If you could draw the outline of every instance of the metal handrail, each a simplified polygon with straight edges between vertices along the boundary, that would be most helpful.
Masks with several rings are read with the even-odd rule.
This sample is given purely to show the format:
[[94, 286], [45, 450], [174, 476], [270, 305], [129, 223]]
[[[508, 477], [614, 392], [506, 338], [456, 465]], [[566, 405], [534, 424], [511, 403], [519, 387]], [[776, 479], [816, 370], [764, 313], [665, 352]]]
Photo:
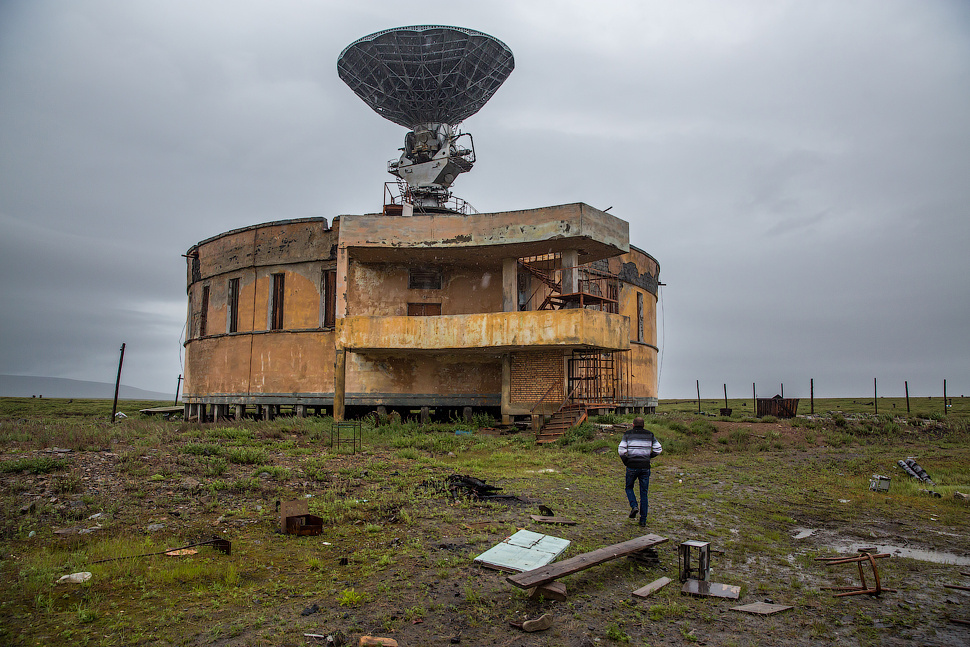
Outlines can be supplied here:
[[551, 392], [555, 388], [560, 385], [554, 382], [549, 388], [530, 410], [530, 414], [532, 414], [546, 398]]

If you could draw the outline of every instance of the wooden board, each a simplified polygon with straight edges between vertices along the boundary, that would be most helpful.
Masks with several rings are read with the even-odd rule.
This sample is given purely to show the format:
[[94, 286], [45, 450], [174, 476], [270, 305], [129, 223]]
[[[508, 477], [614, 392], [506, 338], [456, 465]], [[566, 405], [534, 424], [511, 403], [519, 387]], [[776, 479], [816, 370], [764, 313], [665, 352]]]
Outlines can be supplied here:
[[287, 530], [286, 525], [286, 518], [292, 516], [305, 515], [309, 514], [307, 499], [298, 499], [289, 501], [281, 501], [279, 513], [279, 529], [282, 534], [286, 534]]
[[557, 524], [564, 525], [575, 525], [578, 523], [575, 521], [560, 517], [535, 515], [534, 514], [529, 517], [534, 521], [541, 523]]
[[633, 597], [645, 598], [668, 584], [672, 581], [671, 578], [666, 577], [662, 577], [643, 587], [632, 592]]
[[769, 615], [794, 608], [791, 606], [760, 602], [749, 604], [731, 608], [731, 610], [762, 615]]
[[584, 570], [591, 567], [668, 541], [666, 537], [650, 534], [573, 557], [558, 563], [538, 568], [508, 577], [507, 581], [520, 588], [527, 589], [543, 585], [570, 574]]

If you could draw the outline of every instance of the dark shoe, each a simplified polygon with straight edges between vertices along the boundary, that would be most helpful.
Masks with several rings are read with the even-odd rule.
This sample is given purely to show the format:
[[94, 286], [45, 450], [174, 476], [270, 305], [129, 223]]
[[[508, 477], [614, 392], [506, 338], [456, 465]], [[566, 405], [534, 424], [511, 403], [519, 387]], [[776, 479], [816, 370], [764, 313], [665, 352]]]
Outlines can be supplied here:
[[638, 523], [639, 526], [641, 527], [645, 527], [646, 525], [646, 518], [641, 518]]
[[635, 519], [639, 512], [639, 510], [637, 507], [633, 507], [629, 515], [629, 519]]

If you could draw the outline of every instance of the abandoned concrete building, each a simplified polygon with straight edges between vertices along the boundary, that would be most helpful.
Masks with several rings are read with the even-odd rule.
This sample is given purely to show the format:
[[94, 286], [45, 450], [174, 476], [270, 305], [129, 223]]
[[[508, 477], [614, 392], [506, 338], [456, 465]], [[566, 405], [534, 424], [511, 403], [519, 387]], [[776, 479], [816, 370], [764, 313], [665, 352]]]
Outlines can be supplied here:
[[291, 406], [297, 415], [327, 411], [340, 418], [378, 409], [409, 411], [428, 407], [445, 416], [472, 406], [506, 417], [551, 414], [565, 403], [592, 408], [652, 409], [657, 403], [656, 301], [659, 265], [650, 255], [628, 244], [628, 222], [581, 203], [560, 206], [494, 214], [346, 215], [334, 219], [312, 218], [267, 223], [227, 232], [194, 245], [187, 253], [189, 312], [183, 400], [191, 415], [240, 416], [251, 406], [266, 417]]
[[479, 110], [510, 74], [515, 64], [508, 46], [493, 37], [470, 29], [432, 25], [396, 28], [371, 34], [349, 45], [338, 58], [338, 76], [379, 115], [409, 129], [400, 158], [388, 162], [388, 171], [397, 178], [400, 199], [392, 195], [380, 213], [271, 222], [230, 231], [200, 242], [188, 251], [188, 317], [183, 401], [187, 418], [214, 419], [252, 415], [269, 418], [284, 409], [298, 416], [326, 412], [341, 420], [374, 411], [419, 412], [423, 419], [469, 418], [477, 410], [500, 416], [505, 424], [520, 416], [543, 428], [547, 441], [592, 410], [652, 410], [657, 403], [656, 311], [659, 265], [649, 254], [630, 245], [628, 222], [582, 203], [497, 213], [478, 213], [449, 192], [456, 176], [471, 169], [475, 161], [474, 141], [456, 125]]

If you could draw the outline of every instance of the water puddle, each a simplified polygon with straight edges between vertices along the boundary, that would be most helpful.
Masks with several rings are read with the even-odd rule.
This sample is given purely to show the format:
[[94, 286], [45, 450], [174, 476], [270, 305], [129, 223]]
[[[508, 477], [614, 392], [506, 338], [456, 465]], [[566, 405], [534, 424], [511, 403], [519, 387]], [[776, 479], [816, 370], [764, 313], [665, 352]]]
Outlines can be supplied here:
[[793, 537], [795, 539], [803, 539], [808, 537], [812, 535], [816, 532], [816, 529], [806, 528], [793, 528], [796, 533]]
[[847, 546], [840, 546], [832, 547], [839, 553], [854, 553], [863, 548], [874, 547], [881, 553], [888, 553], [896, 557], [901, 557], [942, 564], [961, 565], [959, 566], [970, 565], [970, 558], [949, 553], [938, 551], [910, 548], [881, 544], [865, 544], [860, 543]]

